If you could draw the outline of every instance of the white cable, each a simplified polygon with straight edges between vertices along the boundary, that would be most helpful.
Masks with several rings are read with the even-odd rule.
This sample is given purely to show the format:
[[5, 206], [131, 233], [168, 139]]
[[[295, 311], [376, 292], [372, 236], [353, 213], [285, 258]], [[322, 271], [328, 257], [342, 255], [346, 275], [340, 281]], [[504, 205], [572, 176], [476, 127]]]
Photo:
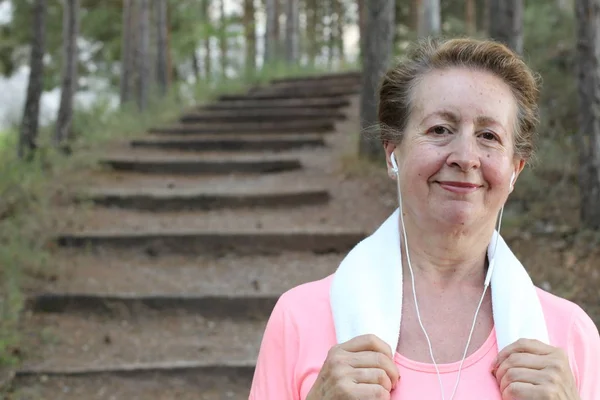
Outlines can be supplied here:
[[[419, 324], [424, 334], [427, 341], [431, 358], [433, 362], [441, 389], [442, 400], [445, 400], [445, 393], [443, 384], [437, 363], [436, 363], [431, 342], [421, 319], [416, 292], [414, 274], [410, 259], [406, 230], [404, 222], [400, 181], [398, 168], [395, 162], [394, 156], [392, 153], [392, 162], [396, 177], [399, 209], [407, 261], [411, 276], [413, 296], [415, 303], [415, 307]], [[498, 227], [498, 233], [496, 238], [492, 260], [488, 268], [488, 272], [484, 284], [484, 290], [480, 299], [474, 316], [467, 343], [459, 367], [457, 379], [450, 400], [454, 399], [460, 380], [463, 365], [466, 358], [472, 337], [476, 324], [477, 318], [487, 290], [493, 269], [498, 242], [502, 216], [503, 212], [503, 206], [500, 212]]]

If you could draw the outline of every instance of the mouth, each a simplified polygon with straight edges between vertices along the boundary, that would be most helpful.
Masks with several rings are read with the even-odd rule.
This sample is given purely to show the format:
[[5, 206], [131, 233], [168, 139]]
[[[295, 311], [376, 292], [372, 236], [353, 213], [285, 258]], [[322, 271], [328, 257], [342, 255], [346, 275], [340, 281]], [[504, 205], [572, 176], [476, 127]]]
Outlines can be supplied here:
[[452, 181], [438, 181], [437, 183], [445, 190], [455, 193], [462, 194], [468, 194], [474, 192], [482, 186], [480, 185], [468, 182]]

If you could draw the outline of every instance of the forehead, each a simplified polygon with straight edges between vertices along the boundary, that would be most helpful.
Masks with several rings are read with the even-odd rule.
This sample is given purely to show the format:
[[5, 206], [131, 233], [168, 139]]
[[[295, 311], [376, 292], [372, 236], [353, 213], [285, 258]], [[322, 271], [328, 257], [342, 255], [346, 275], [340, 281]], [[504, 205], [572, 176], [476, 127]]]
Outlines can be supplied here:
[[429, 114], [438, 112], [442, 110], [449, 111], [457, 115], [461, 119], [491, 119], [496, 121], [504, 127], [508, 132], [512, 132], [512, 127], [516, 118], [517, 104], [510, 88], [502, 79], [489, 72], [463, 68], [452, 68], [443, 70], [435, 70], [427, 73], [419, 81], [413, 90], [411, 119], [417, 124]]

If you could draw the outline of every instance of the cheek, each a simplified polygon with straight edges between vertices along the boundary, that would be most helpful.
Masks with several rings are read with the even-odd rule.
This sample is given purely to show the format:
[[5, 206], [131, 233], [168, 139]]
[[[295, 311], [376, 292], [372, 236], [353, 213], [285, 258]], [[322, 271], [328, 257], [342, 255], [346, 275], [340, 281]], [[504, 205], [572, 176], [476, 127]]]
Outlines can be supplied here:
[[484, 158], [482, 166], [483, 177], [492, 190], [496, 189], [509, 187], [512, 170], [511, 165], [502, 157], [488, 155], [488, 156]]
[[441, 169], [445, 163], [445, 155], [437, 148], [433, 148], [426, 146], [421, 146], [411, 150], [404, 164], [407, 178], [412, 179], [427, 180]]

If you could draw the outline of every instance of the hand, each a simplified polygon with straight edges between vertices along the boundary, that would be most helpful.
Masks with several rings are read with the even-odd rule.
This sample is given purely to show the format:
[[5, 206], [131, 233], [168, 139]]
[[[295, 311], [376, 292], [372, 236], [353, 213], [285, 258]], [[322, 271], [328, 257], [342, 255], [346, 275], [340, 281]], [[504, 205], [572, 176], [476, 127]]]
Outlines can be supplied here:
[[375, 335], [363, 335], [331, 348], [315, 383], [307, 396], [307, 400], [345, 400], [349, 399], [372, 400], [390, 400], [390, 392], [397, 382], [399, 378], [398, 370], [393, 360], [392, 352], [389, 346]]
[[579, 400], [573, 374], [570, 367], [568, 358], [562, 349], [553, 347], [536, 340], [520, 339], [502, 350], [498, 355], [495, 363], [492, 367], [492, 373], [496, 378], [499, 385], [503, 400]]

